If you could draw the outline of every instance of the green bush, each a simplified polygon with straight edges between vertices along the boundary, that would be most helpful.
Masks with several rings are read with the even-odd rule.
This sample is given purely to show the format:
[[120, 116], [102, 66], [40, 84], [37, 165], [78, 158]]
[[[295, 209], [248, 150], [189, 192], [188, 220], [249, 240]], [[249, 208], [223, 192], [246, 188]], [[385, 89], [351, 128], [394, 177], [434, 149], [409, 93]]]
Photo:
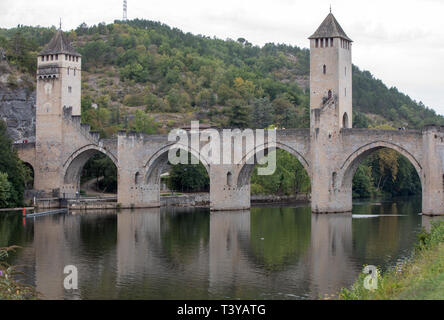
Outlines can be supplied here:
[[[6, 124], [0, 120], [0, 172], [7, 173], [7, 175], [2, 177], [3, 198], [3, 202], [7, 201], [7, 204], [0, 204], [0, 206], [4, 205], [7, 207], [23, 206], [24, 202], [24, 190], [27, 182], [30, 178], [30, 169], [24, 165], [17, 155], [16, 151], [13, 150], [11, 141], [6, 133]], [[5, 181], [5, 177], [9, 183], [9, 188]]]

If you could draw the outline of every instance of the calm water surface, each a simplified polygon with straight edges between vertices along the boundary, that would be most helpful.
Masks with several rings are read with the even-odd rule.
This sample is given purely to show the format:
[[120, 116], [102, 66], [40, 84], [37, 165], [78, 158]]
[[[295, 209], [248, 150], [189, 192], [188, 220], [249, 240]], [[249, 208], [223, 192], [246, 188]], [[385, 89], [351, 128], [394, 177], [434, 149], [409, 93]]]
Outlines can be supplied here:
[[[27, 219], [25, 225], [19, 214], [0, 214], [0, 247], [17, 244], [23, 247], [8, 261], [19, 266], [25, 273], [27, 282], [36, 286], [45, 299], [302, 299], [314, 299], [337, 292], [339, 288], [351, 285], [365, 264], [377, 265], [385, 269], [409, 256], [418, 232], [428, 221], [418, 214], [421, 210], [420, 200], [411, 199], [394, 202], [367, 202], [355, 203], [352, 215], [312, 215], [309, 207], [299, 206], [254, 208], [249, 211], [210, 213], [208, 209], [163, 208], [101, 213], [75, 213]], [[65, 265], [75, 265], [79, 271], [79, 290], [73, 293], [66, 292], [63, 287], [63, 270]]]

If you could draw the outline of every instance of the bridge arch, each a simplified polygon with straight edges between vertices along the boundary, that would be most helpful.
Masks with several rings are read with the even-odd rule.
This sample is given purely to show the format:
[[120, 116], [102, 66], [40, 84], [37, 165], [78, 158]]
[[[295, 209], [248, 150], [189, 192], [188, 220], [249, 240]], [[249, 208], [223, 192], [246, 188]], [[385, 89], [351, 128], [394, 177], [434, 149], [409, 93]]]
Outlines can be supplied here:
[[64, 162], [63, 167], [63, 174], [64, 184], [77, 185], [79, 184], [81, 173], [84, 166], [88, 160], [92, 158], [95, 154], [101, 153], [107, 156], [113, 162], [117, 169], [117, 175], [119, 170], [118, 161], [116, 157], [111, 153], [104, 148], [94, 144], [90, 144], [83, 147], [79, 149], [72, 153], [68, 159]]
[[157, 152], [153, 154], [147, 162], [144, 167], [145, 173], [144, 183], [149, 184], [160, 184], [160, 176], [163, 170], [168, 162], [168, 155], [171, 149], [178, 151], [179, 150], [183, 150], [189, 153], [200, 161], [205, 168], [210, 177], [210, 165], [208, 160], [204, 157], [196, 150], [189, 146], [181, 145], [177, 145], [173, 143], [161, 148]]
[[391, 142], [383, 141], [374, 141], [376, 142], [369, 143], [362, 146], [350, 154], [343, 163], [340, 168], [342, 175], [342, 181], [341, 186], [347, 190], [352, 188], [352, 183], [354, 175], [360, 163], [371, 154], [377, 150], [385, 148], [394, 150], [408, 159], [415, 169], [420, 179], [422, 187], [424, 184], [424, 179], [422, 167], [421, 163], [417, 160], [415, 156], [407, 150], [399, 145], [395, 144]]
[[[246, 154], [242, 160], [242, 167], [239, 172], [237, 182], [237, 187], [241, 188], [248, 184], [249, 184], [251, 176], [255, 166], [258, 162], [257, 154], [261, 152], [263, 156], [270, 151], [273, 151], [279, 149], [286, 151], [295, 157], [302, 165], [307, 172], [311, 181], [311, 174], [309, 162], [306, 159], [300, 152], [293, 148], [289, 146], [279, 142], [275, 142], [272, 147], [266, 143], [262, 145], [257, 147], [253, 150]], [[252, 158], [254, 158], [253, 164], [248, 164], [252, 162]]]

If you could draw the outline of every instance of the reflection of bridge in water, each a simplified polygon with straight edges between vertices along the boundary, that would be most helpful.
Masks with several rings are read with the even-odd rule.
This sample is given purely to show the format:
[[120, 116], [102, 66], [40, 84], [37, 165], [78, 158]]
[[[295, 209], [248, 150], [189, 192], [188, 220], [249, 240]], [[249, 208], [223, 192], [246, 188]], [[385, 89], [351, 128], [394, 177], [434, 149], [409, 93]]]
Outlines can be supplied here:
[[[118, 214], [95, 213], [41, 217], [33, 222], [33, 250], [23, 251], [23, 259], [30, 265], [34, 265], [36, 287], [47, 298], [163, 298], [191, 299], [236, 297], [253, 298], [316, 298], [325, 293], [335, 293], [337, 288], [349, 285], [361, 270], [362, 264], [358, 257], [377, 264], [384, 262], [387, 256], [398, 256], [401, 251], [410, 248], [414, 238], [404, 232], [404, 240], [392, 235], [402, 235], [404, 230], [411, 230], [411, 224], [421, 225], [421, 216], [365, 219], [354, 219], [348, 214], [330, 215], [311, 215], [309, 208], [255, 209], [251, 211], [208, 213], [207, 209], [202, 211], [178, 209], [172, 212], [165, 209], [154, 208], [145, 210], [125, 211]], [[63, 289], [63, 268], [67, 265], [75, 265], [79, 271], [79, 290], [74, 297]]]

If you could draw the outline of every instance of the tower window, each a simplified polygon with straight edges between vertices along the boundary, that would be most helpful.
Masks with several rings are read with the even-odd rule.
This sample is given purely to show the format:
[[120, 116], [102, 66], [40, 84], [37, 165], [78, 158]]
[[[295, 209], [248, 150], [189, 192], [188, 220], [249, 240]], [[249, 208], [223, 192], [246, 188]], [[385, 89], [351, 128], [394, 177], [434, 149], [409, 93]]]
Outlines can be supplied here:
[[68, 88], [68, 92], [71, 93], [72, 93], [72, 88], [70, 85]]
[[53, 55], [49, 56], [51, 57], [51, 61], [55, 60], [54, 59], [54, 56]]
[[230, 186], [232, 185], [232, 174], [233, 173], [229, 172], [227, 174], [227, 185]]
[[74, 69], [74, 76], [76, 76], [76, 69]]
[[70, 69], [68, 66], [67, 71], [68, 76], [69, 75]]
[[335, 172], [333, 172], [332, 177], [332, 188], [335, 189], [336, 185], [337, 173]]
[[135, 175], [135, 184], [137, 185], [139, 182], [140, 178], [140, 174], [138, 171]]
[[58, 55], [55, 55], [55, 60], [58, 60]]
[[76, 58], [76, 62], [78, 62], [79, 58], [77, 56]]
[[315, 42], [315, 47], [318, 48], [319, 46], [319, 39], [316, 39]]
[[68, 60], [68, 55], [65, 55], [65, 60]]
[[42, 56], [41, 59], [42, 63], [44, 60], [44, 56]]
[[329, 47], [329, 40], [327, 37], [325, 40], [325, 46], [328, 47]]
[[323, 74], [326, 74], [326, 65], [323, 65]]
[[330, 46], [333, 47], [333, 38], [330, 38]]

